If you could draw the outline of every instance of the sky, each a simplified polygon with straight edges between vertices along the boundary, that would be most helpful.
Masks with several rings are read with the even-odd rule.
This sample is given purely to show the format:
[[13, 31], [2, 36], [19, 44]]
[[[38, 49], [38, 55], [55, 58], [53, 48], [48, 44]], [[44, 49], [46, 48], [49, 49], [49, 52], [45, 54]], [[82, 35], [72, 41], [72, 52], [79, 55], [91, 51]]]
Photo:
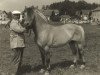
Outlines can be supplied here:
[[[25, 7], [26, 6], [32, 6], [32, 5], [41, 7], [43, 5], [48, 5], [54, 2], [58, 2], [63, 1], [65, 0], [0, 0], [0, 10], [10, 11], [17, 10], [22, 11]], [[85, 0], [86, 2], [91, 3], [95, 2], [96, 3], [100, 4], [100, 0]], [[79, 1], [77, 0], [69, 0], [72, 1]]]

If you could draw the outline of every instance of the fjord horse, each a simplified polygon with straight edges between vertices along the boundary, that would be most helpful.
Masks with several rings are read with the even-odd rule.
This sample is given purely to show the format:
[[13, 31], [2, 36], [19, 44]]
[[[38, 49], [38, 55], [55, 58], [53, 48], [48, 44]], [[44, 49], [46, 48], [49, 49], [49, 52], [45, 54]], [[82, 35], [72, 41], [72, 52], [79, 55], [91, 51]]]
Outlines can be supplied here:
[[45, 72], [45, 75], [47, 74], [49, 69], [50, 69], [50, 48], [55, 47], [59, 47], [67, 44], [68, 43], [71, 49], [74, 56], [74, 60], [72, 65], [69, 67], [74, 67], [77, 62], [78, 58], [77, 60], [77, 55], [79, 56], [79, 60], [83, 62], [80, 67], [80, 68], [84, 68], [85, 66], [84, 62], [85, 64], [85, 62], [83, 54], [84, 52], [83, 48], [85, 43], [84, 44], [85, 38], [85, 36], [84, 31], [82, 27], [75, 24], [67, 24], [56, 26], [58, 25], [53, 25], [49, 24], [47, 19], [39, 10], [34, 8], [35, 7], [27, 7], [23, 12], [24, 17], [23, 20], [24, 26], [28, 29], [33, 29], [33, 31], [35, 35], [35, 40], [39, 48], [41, 55], [42, 61], [44, 68], [44, 70], [42, 68], [41, 71], [46, 71]]

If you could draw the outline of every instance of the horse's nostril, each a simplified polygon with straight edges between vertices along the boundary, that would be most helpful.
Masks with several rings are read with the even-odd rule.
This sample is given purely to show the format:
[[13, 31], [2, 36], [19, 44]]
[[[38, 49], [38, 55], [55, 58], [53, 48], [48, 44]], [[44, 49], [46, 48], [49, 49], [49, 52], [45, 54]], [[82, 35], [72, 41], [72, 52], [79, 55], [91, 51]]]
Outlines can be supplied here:
[[23, 24], [28, 25], [30, 24], [26, 22]]
[[29, 25], [29, 23], [26, 24]]

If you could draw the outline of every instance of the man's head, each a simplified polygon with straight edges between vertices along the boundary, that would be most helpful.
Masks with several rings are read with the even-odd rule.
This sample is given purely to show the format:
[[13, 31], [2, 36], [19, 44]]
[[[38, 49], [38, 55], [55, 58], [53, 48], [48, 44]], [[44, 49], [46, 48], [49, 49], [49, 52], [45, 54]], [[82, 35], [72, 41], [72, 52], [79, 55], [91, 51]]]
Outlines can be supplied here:
[[20, 16], [21, 12], [17, 11], [13, 11], [12, 13], [13, 15], [13, 19], [17, 19], [15, 20], [20, 19]]

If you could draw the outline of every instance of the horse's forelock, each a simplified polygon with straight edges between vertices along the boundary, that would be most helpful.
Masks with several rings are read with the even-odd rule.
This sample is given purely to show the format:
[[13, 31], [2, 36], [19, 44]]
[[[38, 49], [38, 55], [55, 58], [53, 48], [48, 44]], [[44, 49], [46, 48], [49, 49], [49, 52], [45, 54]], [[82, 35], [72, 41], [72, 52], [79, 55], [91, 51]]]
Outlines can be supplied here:
[[31, 8], [27, 9], [28, 16], [29, 14], [31, 16], [32, 13], [33, 15], [33, 10], [34, 9]]
[[28, 16], [31, 16], [33, 13], [34, 8], [32, 7], [27, 7], [29, 8], [25, 8], [23, 12], [23, 13], [27, 13]]

